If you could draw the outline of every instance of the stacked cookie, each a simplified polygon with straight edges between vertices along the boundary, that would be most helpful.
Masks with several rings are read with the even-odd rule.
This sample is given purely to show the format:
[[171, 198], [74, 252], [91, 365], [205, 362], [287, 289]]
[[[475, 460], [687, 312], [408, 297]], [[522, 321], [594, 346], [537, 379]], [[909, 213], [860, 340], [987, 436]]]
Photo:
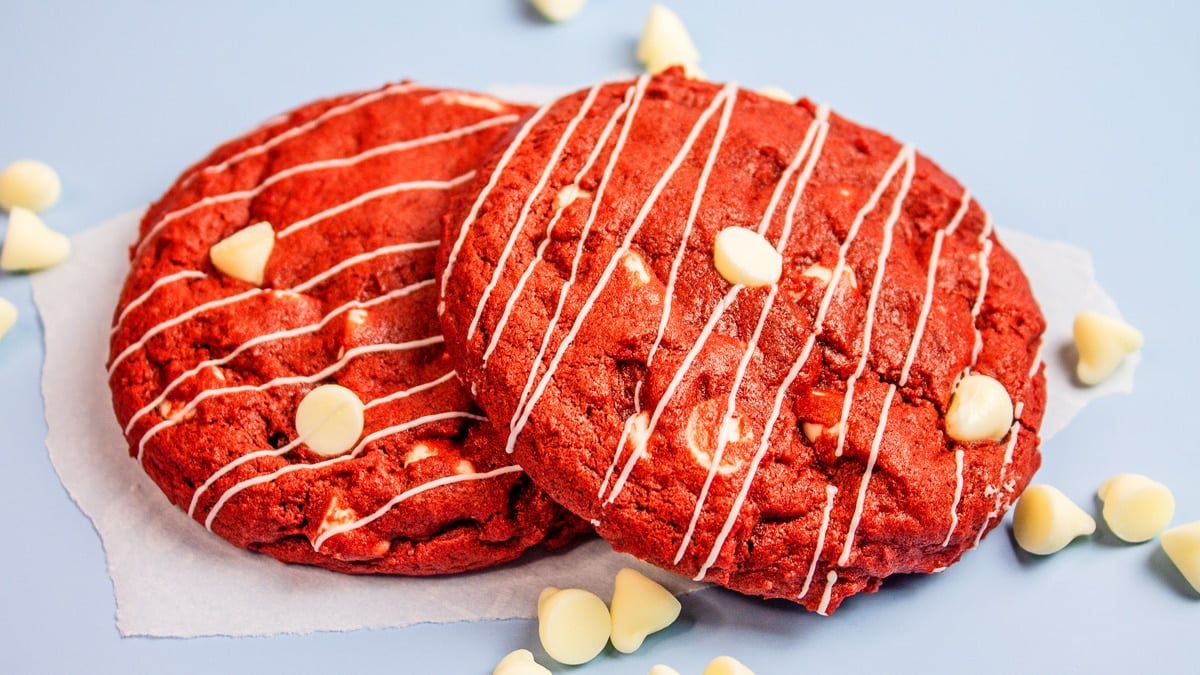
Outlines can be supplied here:
[[188, 172], [147, 212], [116, 318], [109, 366], [115, 405], [132, 452], [170, 499], [238, 546], [347, 572], [445, 573], [502, 562], [535, 545], [559, 546], [586, 528], [653, 564], [750, 594], [790, 599], [823, 614], [894, 573], [937, 571], [954, 562], [992, 529], [1038, 467], [1037, 433], [1046, 394], [1038, 354], [1044, 322], [1018, 265], [997, 241], [990, 220], [971, 194], [915, 150], [806, 101], [790, 104], [735, 87], [688, 79], [677, 69], [655, 76], [595, 85], [533, 111], [479, 95], [404, 84], [306, 106], [224, 146]]

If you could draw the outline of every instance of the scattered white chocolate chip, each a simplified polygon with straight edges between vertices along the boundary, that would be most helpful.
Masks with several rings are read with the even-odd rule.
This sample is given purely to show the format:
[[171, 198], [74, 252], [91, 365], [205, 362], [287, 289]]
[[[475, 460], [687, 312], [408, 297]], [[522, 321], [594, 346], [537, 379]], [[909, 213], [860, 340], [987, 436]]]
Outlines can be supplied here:
[[763, 236], [752, 230], [737, 225], [720, 230], [714, 241], [713, 252], [714, 264], [719, 274], [730, 283], [753, 287], [765, 286], [776, 283], [782, 274], [782, 256]]
[[32, 211], [15, 205], [10, 212], [8, 225], [2, 249], [0, 249], [0, 269], [7, 271], [34, 271], [44, 269], [60, 263], [70, 255], [71, 243], [68, 237], [47, 227], [38, 215]]
[[4, 298], [0, 298], [0, 339], [2, 339], [16, 323], [18, 316], [18, 311], [16, 306], [11, 302]]
[[18, 160], [7, 166], [0, 174], [0, 207], [6, 210], [11, 210], [15, 207], [21, 207], [36, 212], [40, 212], [53, 205], [58, 199], [61, 193], [61, 182], [56, 172], [47, 164], [34, 160]]
[[758, 93], [769, 98], [790, 104], [795, 102], [795, 97], [790, 94], [787, 90], [777, 86], [766, 86], [759, 89]]
[[632, 653], [638, 649], [648, 635], [668, 627], [678, 618], [681, 610], [681, 603], [671, 592], [639, 572], [629, 568], [623, 568], [616, 574], [614, 591], [611, 604], [611, 640], [614, 647], [622, 653]]
[[1109, 377], [1120, 365], [1125, 356], [1138, 350], [1142, 347], [1144, 340], [1142, 333], [1123, 321], [1095, 312], [1086, 311], [1076, 315], [1073, 327], [1075, 345], [1079, 356], [1076, 372], [1079, 381], [1086, 385], [1095, 385]]
[[551, 22], [562, 22], [574, 18], [583, 8], [586, 0], [530, 0], [531, 3], [545, 19]]
[[1200, 592], [1200, 520], [1187, 524], [1174, 527], [1163, 532], [1160, 538], [1161, 545], [1168, 557], [1196, 592]]
[[703, 671], [702, 675], [754, 675], [752, 670], [732, 657], [723, 655], [717, 657], [708, 663]]
[[1093, 534], [1096, 526], [1094, 519], [1056, 488], [1045, 483], [1028, 487], [1018, 501], [1013, 512], [1013, 532], [1018, 545], [1027, 552], [1039, 555], [1048, 555], [1059, 551], [1077, 537]]
[[1175, 502], [1173, 494], [1167, 487], [1145, 476], [1137, 474], [1119, 474], [1105, 481], [1098, 489], [1098, 497], [1103, 502], [1102, 517], [1109, 528], [1118, 538], [1131, 543], [1138, 543], [1150, 540], [1168, 525], [1174, 513]]
[[214, 266], [225, 275], [259, 286], [262, 284], [266, 265], [275, 244], [275, 232], [270, 223], [264, 221], [246, 227], [214, 245], [210, 250], [210, 258]]
[[657, 664], [652, 666], [648, 674], [649, 675], [680, 675], [680, 672], [671, 667], [663, 664]]
[[[816, 279], [827, 285], [832, 281], [832, 270], [822, 265], [814, 264], [805, 269], [801, 274], [802, 276]], [[857, 280], [852, 270], [848, 267], [843, 267], [842, 272], [839, 277], [839, 283], [846, 281], [853, 288], [857, 288]]]
[[582, 589], [560, 589], [549, 587], [542, 591], [538, 603], [539, 638], [546, 653], [555, 660], [566, 665], [576, 665], [588, 662], [601, 653], [610, 638], [611, 620], [607, 606], [597, 595]]
[[656, 4], [651, 7], [644, 29], [638, 43], [636, 54], [639, 61], [646, 65], [648, 72], [655, 74], [673, 65], [683, 65], [688, 77], [700, 76], [697, 65], [700, 59], [700, 55], [682, 21], [673, 11], [660, 4]]
[[316, 387], [305, 396], [297, 408], [295, 421], [297, 430], [310, 450], [325, 457], [341, 455], [353, 448], [362, 434], [364, 423], [364, 405], [354, 392], [340, 385], [329, 384]]
[[475, 467], [471, 461], [464, 459], [460, 459], [455, 466], [455, 473], [462, 475], [469, 475], [475, 473]]
[[492, 672], [492, 675], [551, 675], [550, 670], [536, 662], [531, 652], [526, 649], [518, 649], [506, 655], [497, 665]]
[[1002, 384], [990, 376], [971, 374], [962, 378], [957, 386], [946, 414], [945, 423], [947, 435], [956, 440], [966, 442], [985, 440], [999, 441], [1007, 434], [1013, 422], [1014, 408], [1011, 398]]

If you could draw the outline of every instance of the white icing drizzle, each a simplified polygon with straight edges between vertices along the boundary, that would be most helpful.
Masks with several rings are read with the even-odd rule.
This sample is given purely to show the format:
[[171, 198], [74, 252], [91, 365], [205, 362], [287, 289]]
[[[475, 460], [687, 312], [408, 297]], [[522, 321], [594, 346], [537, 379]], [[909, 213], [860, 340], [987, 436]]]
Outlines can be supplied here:
[[[701, 171], [678, 247], [670, 268], [663, 300], [663, 308], [655, 338], [647, 357], [646, 363], [647, 369], [651, 366], [665, 332], [671, 313], [673, 297], [679, 271], [702, 199], [706, 191], [708, 180], [720, 149], [720, 143], [715, 141], [711, 145], [704, 165]], [[724, 139], [732, 114], [736, 91], [727, 100], [718, 123], [715, 139]], [[768, 209], [765, 219], [769, 218], [773, 211], [773, 203]], [[786, 173], [780, 185], [788, 178]], [[760, 229], [760, 235], [765, 230]]]
[[544, 332], [542, 341], [529, 372], [513, 418], [509, 420], [510, 433], [506, 445], [506, 451], [511, 453], [515, 444], [516, 436], [514, 432], [518, 417], [534, 386], [538, 368], [543, 361], [552, 336], [560, 318], [568, 294], [576, 281], [584, 247], [610, 179], [633, 124], [642, 97], [649, 77], [644, 76], [636, 82], [633, 98], [596, 192], [588, 217], [578, 238], [569, 277], [560, 290], [555, 312]]
[[[726, 403], [719, 428], [724, 428], [725, 423], [732, 421], [738, 395], [778, 292], [779, 286], [773, 283], [763, 304], [756, 326], [740, 360]], [[820, 110], [809, 125], [799, 149], [777, 183], [757, 230], [759, 234], [765, 236], [773, 219], [783, 192], [792, 175], [800, 166], [812, 145], [817, 129], [825, 120], [828, 110]], [[709, 470], [695, 505], [689, 525], [675, 556], [674, 563], [678, 564], [684, 556], [706, 502], [708, 493], [718, 471], [728, 440], [727, 434], [719, 434]], [[776, 249], [783, 256], [793, 228], [793, 209], [807, 182], [807, 176], [803, 176], [794, 189]], [[689, 218], [694, 218], [699, 199], [693, 202], [693, 213]], [[660, 336], [665, 328], [665, 310], [664, 320], [660, 327]], [[679, 251], [683, 251], [683, 241]]]
[[922, 306], [898, 384], [903, 388], [907, 383], [909, 374], [923, 336], [929, 313], [931, 309], [942, 246], [945, 237], [953, 235], [968, 211], [971, 198], [969, 190], [964, 190], [958, 209], [945, 229], [936, 232], [929, 260], [924, 298]]
[[[243, 455], [227, 463], [214, 472], [194, 493], [187, 511], [189, 517], [193, 517], [200, 498], [217, 480], [239, 466], [259, 458], [285, 455], [306, 441], [305, 436], [299, 436], [287, 444], [279, 448], [264, 449]], [[453, 378], [455, 372], [450, 373], [430, 382], [424, 383], [396, 393], [375, 399], [365, 405], [364, 411], [396, 399], [402, 398], [431, 389]]]
[[484, 289], [466, 333], [465, 339], [469, 341], [474, 334], [482, 314], [502, 274], [506, 264], [526, 223], [534, 202], [542, 195], [554, 170], [558, 164], [567, 144], [573, 136], [579, 124], [591, 110], [602, 86], [598, 84], [590, 89], [578, 111], [568, 122], [550, 154], [537, 182], [522, 206], [516, 222], [513, 226], [488, 283]]
[[[841, 415], [837, 428], [839, 429], [835, 457], [842, 456], [848, 427], [847, 421], [852, 404], [856, 382], [865, 370], [870, 355], [876, 307], [886, 271], [886, 262], [892, 243], [894, 226], [900, 215], [904, 200], [910, 188], [915, 170], [914, 148], [910, 145], [902, 147], [900, 154], [905, 164], [905, 171], [899, 191], [893, 202], [893, 207], [885, 224], [873, 282], [869, 296], [862, 339], [863, 345], [861, 355], [855, 370], [847, 380]], [[840, 271], [834, 270], [833, 279], [840, 279]]]
[[[138, 244], [138, 250], [170, 223], [197, 210], [218, 203], [254, 198], [270, 186], [303, 173], [358, 164], [370, 158], [440, 142], [452, 141], [470, 134], [515, 122], [519, 117], [509, 113], [455, 129], [379, 146], [350, 157], [317, 161], [288, 168], [266, 178], [254, 188], [208, 197], [163, 217]], [[257, 345], [319, 331], [337, 317], [351, 310], [365, 309], [434, 287], [436, 279], [426, 279], [372, 298], [347, 302], [324, 316], [317, 323], [250, 338], [222, 358], [203, 361], [169, 383], [155, 401], [136, 413], [125, 428], [128, 436], [138, 420], [166, 401], [169, 394], [205, 368], [221, 366]], [[262, 293], [303, 293], [350, 267], [385, 255], [436, 248], [438, 240], [390, 245], [347, 258], [292, 288], [280, 290], [254, 289], [194, 307], [151, 328], [113, 360], [109, 374], [152, 337], [199, 314], [221, 306], [229, 305]], [[204, 400], [218, 396], [318, 381], [336, 373], [354, 358], [370, 354], [420, 348], [442, 344], [441, 335], [409, 342], [367, 345], [340, 352], [338, 360], [312, 376], [280, 377], [260, 385], [207, 390], [171, 413], [171, 417], [147, 431], [138, 443], [137, 460], [142, 463], [148, 439], [184, 418]], [[270, 474], [243, 481], [221, 494], [204, 521], [210, 531], [220, 509], [240, 491], [289, 473], [326, 466], [358, 456], [371, 442], [423, 425], [449, 419], [484, 420], [481, 416], [465, 411], [453, 411], [428, 415], [368, 434], [348, 455], [313, 464], [292, 464]], [[521, 471], [521, 467], [513, 465], [478, 474], [472, 470], [424, 483], [401, 493], [367, 517], [326, 530], [314, 544], [315, 551], [331, 537], [373, 522], [399, 503], [423, 492], [465, 481], [477, 481]], [[394, 184], [364, 194], [295, 223], [276, 234], [281, 240], [320, 221], [380, 197], [408, 190], [450, 189], [473, 178], [473, 172], [448, 180], [425, 180]], [[325, 120], [381, 98], [416, 88], [408, 84], [389, 87], [329, 110], [314, 120], [286, 131], [217, 165], [204, 168], [204, 172], [222, 171], [238, 161], [309, 131]], [[279, 449], [266, 449], [242, 455], [217, 470], [194, 492], [187, 513], [194, 518], [200, 497], [231, 470], [259, 458], [284, 455], [305, 442], [301, 436]], [[111, 334], [115, 336], [129, 315], [161, 288], [176, 281], [205, 278], [206, 274], [196, 270], [182, 270], [155, 280], [147, 290], [121, 310]], [[363, 406], [368, 410], [424, 392], [455, 380], [457, 374], [451, 370], [430, 381], [376, 398]], [[480, 106], [489, 99], [467, 95], [444, 98], [446, 102], [501, 111], [501, 105]], [[196, 177], [198, 171], [182, 179], [188, 183]]]
[[319, 551], [321, 547], [330, 537], [360, 528], [380, 518], [397, 505], [419, 494], [441, 487], [463, 482], [484, 480], [508, 474], [521, 472], [523, 468], [518, 465], [509, 465], [483, 473], [454, 474], [442, 477], [411, 488], [397, 495], [371, 514], [362, 518], [333, 527], [322, 533], [312, 544], [314, 550]]
[[232, 486], [221, 495], [209, 512], [204, 523], [205, 527], [211, 531], [215, 518], [226, 503], [239, 493], [251, 487], [271, 482], [284, 475], [298, 471], [315, 470], [347, 461], [356, 457], [370, 444], [381, 439], [427, 424], [450, 419], [468, 419], [478, 421], [486, 421], [485, 417], [461, 411], [450, 411], [423, 416], [400, 424], [384, 428], [365, 436], [353, 450], [348, 454], [310, 464], [291, 464], [280, 468], [273, 472], [244, 480]]
[[454, 140], [495, 127], [515, 122], [519, 117], [513, 114], [494, 117], [452, 130], [378, 146], [352, 156], [304, 163], [276, 172], [253, 188], [205, 197], [189, 205], [163, 215], [149, 230], [136, 249], [140, 251], [144, 242], [153, 238], [174, 221], [210, 206], [255, 198], [271, 186], [283, 180], [299, 175], [327, 169], [350, 167], [375, 157]]
[[[680, 149], [654, 186], [630, 227], [621, 245], [614, 253], [595, 286], [583, 304], [571, 328], [560, 344], [556, 352], [523, 408], [519, 407], [510, 424], [510, 433], [506, 449], [511, 452], [519, 435], [567, 350], [620, 261], [621, 257], [631, 247], [633, 240], [667, 184], [687, 157], [703, 129], [721, 104], [736, 93], [736, 84], [730, 82], [716, 95], [694, 124]], [[644, 447], [640, 447], [631, 453], [631, 460], [614, 486], [609, 501], [615, 498]], [[661, 405], [652, 416], [649, 427], [651, 434], [661, 412]], [[726, 297], [725, 301], [732, 301], [738, 291], [735, 287]], [[626, 136], [631, 124], [622, 129], [621, 142]], [[536, 374], [536, 362], [531, 375]], [[714, 143], [719, 143], [721, 139], [714, 139]]]
[[838, 578], [837, 571], [830, 570], [826, 576], [826, 582], [817, 611], [818, 615], [827, 616], [828, 606], [831, 600], [833, 588]]
[[277, 231], [276, 238], [282, 240], [318, 222], [353, 209], [370, 201], [402, 192], [413, 191], [435, 190], [448, 191], [470, 180], [475, 174], [471, 171], [449, 180], [421, 180], [398, 183], [363, 193], [348, 201], [320, 212]]
[[838, 559], [838, 566], [845, 566], [848, 562], [858, 526], [861, 520], [868, 486], [878, 457], [892, 402], [897, 389], [895, 385], [890, 385], [885, 397], [874, 437], [870, 449], [868, 460], [860, 484], [854, 509], [843, 545], [842, 551]]
[[[343, 104], [330, 108], [308, 122], [293, 127], [259, 144], [246, 149], [218, 164], [202, 168], [203, 173], [218, 173], [249, 157], [263, 153], [285, 141], [307, 133], [329, 120], [388, 97], [417, 89], [418, 85], [409, 82], [391, 85], [377, 91], [369, 92]], [[193, 174], [183, 181], [185, 185], [191, 181], [197, 173]]]
[[456, 371], [451, 370], [443, 375], [431, 381], [418, 385], [384, 396], [372, 400], [364, 405], [364, 410], [368, 410], [383, 405], [429, 390], [450, 382], [456, 379]]
[[128, 435], [139, 420], [162, 404], [177, 387], [206, 368], [225, 365], [249, 349], [267, 343], [319, 332], [335, 318], [352, 309], [365, 309], [407, 296], [419, 290], [432, 287], [434, 280], [428, 279], [395, 290], [367, 301], [349, 301], [325, 315], [320, 321], [290, 329], [259, 335], [237, 346], [223, 357], [205, 360], [178, 376], [168, 384], [156, 398], [131, 416], [124, 429], [124, 433]]
[[452, 104], [497, 112], [501, 112], [505, 109], [504, 105], [495, 99], [489, 97], [462, 91], [443, 91], [425, 96], [420, 99], [421, 105], [428, 105], [434, 103]]
[[[264, 289], [254, 288], [223, 298], [201, 304], [150, 328], [136, 341], [124, 349], [113, 361], [107, 370], [110, 378], [121, 363], [132, 354], [144, 347], [150, 339], [168, 329], [181, 324], [201, 313], [224, 306], [238, 303], [246, 299], [268, 292]], [[381, 256], [397, 253], [436, 248], [438, 244], [437, 240], [421, 242], [405, 243], [386, 246], [348, 258], [303, 282], [286, 290], [297, 293], [303, 293], [334, 276], [344, 269]]]
[[817, 540], [804, 583], [800, 591], [795, 597], [799, 600], [806, 596], [813, 580], [819, 559], [819, 554], [823, 550], [831, 515], [838, 489], [835, 485], [830, 484], [826, 486], [826, 501], [823, 512]]
[[498, 161], [494, 170], [488, 181], [480, 193], [460, 227], [459, 233], [448, 255], [447, 263], [440, 282], [439, 297], [444, 302], [446, 286], [454, 268], [457, 258], [468, 232], [484, 202], [496, 185], [502, 173], [520, 145], [539, 121], [552, 107], [552, 103], [537, 110], [517, 133]]
[[979, 255], [980, 278], [977, 296], [971, 310], [971, 316], [974, 329], [974, 339], [972, 352], [971, 365], [963, 374], [969, 373], [976, 363], [982, 348], [982, 333], [978, 325], [978, 320], [986, 295], [990, 272], [988, 263], [993, 244], [989, 237], [992, 231], [992, 224], [990, 214], [985, 213], [985, 225], [979, 236], [981, 251]]
[[[556, 209], [548, 225], [542, 240], [536, 251], [534, 259], [523, 272], [512, 292], [507, 300], [501, 316], [492, 332], [488, 345], [484, 352], [482, 361], [485, 368], [492, 352], [498, 344], [510, 317], [529, 279], [543, 259], [546, 251], [551, 242], [554, 229], [568, 206]], [[572, 184], [577, 186], [592, 168], [600, 155], [621, 116], [629, 109], [635, 88], [629, 86], [620, 105], [616, 107], [602, 131], [596, 143], [583, 166], [573, 179]], [[602, 195], [597, 195], [592, 204], [598, 204]], [[561, 312], [561, 301], [556, 309]]]
[[140, 295], [125, 306], [119, 315], [110, 331], [110, 337], [114, 335], [122, 326], [128, 314], [148, 300], [159, 288], [177, 281], [187, 279], [198, 279], [208, 277], [205, 273], [194, 270], [183, 270], [158, 279]]
[[[801, 354], [792, 367], [777, 391], [775, 400], [756, 451], [725, 521], [695, 579], [702, 580], [716, 560], [740, 513], [759, 466], [767, 452], [774, 426], [782, 412], [783, 402], [791, 385], [799, 374], [810, 353], [820, 329], [828, 304], [824, 299], [815, 322], [815, 331], [807, 340]], [[793, 221], [801, 190], [806, 184], [820, 157], [829, 128], [828, 119], [829, 109], [823, 105], [817, 108], [818, 130], [814, 149], [796, 186], [786, 217], [787, 222]], [[831, 284], [826, 289], [825, 296], [831, 296], [835, 285]]]
[[942, 545], [944, 547], [948, 546], [959, 521], [957, 509], [961, 499], [963, 487], [964, 477], [963, 473], [964, 469], [964, 449], [958, 448], [955, 452], [956, 474], [956, 485], [953, 500], [950, 511], [951, 517], [951, 524]]
[[[176, 416], [181, 419], [205, 400], [237, 393], [260, 392], [284, 386], [312, 384], [324, 379], [338, 372], [356, 357], [368, 354], [404, 351], [423, 348], [443, 343], [444, 339], [441, 335], [402, 343], [383, 343], [360, 346], [346, 351], [339, 359], [320, 371], [311, 375], [278, 377], [259, 385], [244, 385], [204, 390], [182, 407]], [[167, 418], [152, 427], [139, 440], [137, 458], [140, 463], [143, 459], [146, 443], [161, 431], [177, 424], [177, 419]]]

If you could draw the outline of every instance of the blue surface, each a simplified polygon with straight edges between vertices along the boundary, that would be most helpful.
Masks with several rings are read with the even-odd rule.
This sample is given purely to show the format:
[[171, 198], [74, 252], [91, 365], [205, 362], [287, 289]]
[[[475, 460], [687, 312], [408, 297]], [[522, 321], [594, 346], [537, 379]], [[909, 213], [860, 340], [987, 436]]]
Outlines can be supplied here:
[[[1200, 382], [1196, 194], [1200, 181], [1200, 39], [1200, 3], [1172, 3], [752, 2], [706, 3], [675, 0], [713, 79], [779, 85], [912, 142], [971, 187], [999, 224], [1090, 248], [1102, 283], [1148, 339], [1134, 394], [1099, 400], [1043, 448], [1047, 459], [1040, 476], [1086, 505], [1099, 481], [1116, 472], [1137, 471], [1161, 478], [1177, 492], [1177, 523], [1200, 519], [1200, 447], [1193, 393]], [[3, 99], [0, 103], [0, 165], [28, 156], [56, 166], [65, 184], [63, 201], [42, 215], [53, 227], [72, 234], [154, 199], [179, 172], [221, 141], [306, 100], [408, 77], [434, 84], [481, 88], [498, 81], [580, 85], [636, 66], [631, 55], [649, 0], [594, 0], [576, 21], [556, 27], [539, 22], [520, 0], [402, 3], [80, 2], [0, 0]], [[1199, 672], [1194, 642], [1200, 622], [1200, 596], [1187, 589], [1155, 544], [1124, 546], [1103, 535], [1036, 562], [1019, 554], [1000, 529], [962, 563], [934, 578], [900, 579], [876, 596], [853, 599], [829, 619], [711, 589], [685, 599], [685, 618], [630, 657], [611, 653], [574, 673], [643, 673], [658, 661], [692, 674], [720, 652], [735, 655], [760, 673], [855, 671], [900, 672]], [[43, 347], [27, 278], [0, 274], [0, 295], [19, 305], [22, 321], [0, 345], [0, 512], [6, 527], [0, 575], [0, 672], [398, 672], [487, 673], [509, 649], [536, 645], [536, 625], [527, 621], [418, 626], [394, 630], [247, 639], [120, 639], [100, 540], [61, 486], [47, 457], [39, 385]]]

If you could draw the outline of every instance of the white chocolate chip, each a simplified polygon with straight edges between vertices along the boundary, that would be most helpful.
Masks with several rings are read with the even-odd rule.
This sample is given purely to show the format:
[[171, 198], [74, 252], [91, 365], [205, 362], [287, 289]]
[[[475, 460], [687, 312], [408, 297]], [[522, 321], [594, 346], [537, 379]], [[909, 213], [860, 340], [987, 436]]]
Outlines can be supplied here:
[[174, 422], [178, 422], [192, 418], [195, 414], [195, 408], [189, 410], [187, 404], [172, 401], [168, 399], [159, 404], [157, 410], [162, 418]]
[[758, 90], [758, 93], [766, 97], [790, 104], [795, 102], [795, 97], [791, 95], [788, 91], [779, 86], [764, 86]]
[[340, 385], [329, 384], [316, 387], [303, 398], [296, 411], [296, 429], [309, 449], [318, 454], [327, 457], [341, 455], [353, 448], [362, 434], [364, 423], [364, 405], [354, 392]]
[[556, 195], [554, 206], [556, 210], [562, 210], [574, 203], [577, 199], [591, 196], [590, 192], [582, 190], [577, 184], [572, 183], [563, 187]]
[[332, 528], [348, 524], [354, 522], [358, 517], [357, 512], [343, 503], [340, 495], [335, 493], [332, 497], [320, 524], [317, 531], [318, 537], [326, 531]]
[[544, 649], [551, 658], [566, 665], [578, 665], [592, 660], [603, 650], [608, 641], [611, 630], [611, 619], [607, 606], [597, 595], [582, 589], [559, 589], [550, 587], [542, 590], [538, 603], [539, 638]]
[[628, 251], [623, 254], [621, 261], [624, 267], [643, 285], [650, 281], [650, 274], [645, 262], [640, 255], [632, 251]]
[[273, 228], [269, 222], [260, 222], [240, 230], [210, 248], [210, 258], [214, 266], [223, 274], [260, 287], [264, 277], [264, 271], [274, 246], [276, 236]]
[[49, 229], [35, 212], [19, 206], [14, 206], [10, 212], [8, 226], [0, 256], [0, 269], [7, 271], [34, 271], [44, 269], [60, 263], [69, 256], [71, 248], [70, 239], [64, 235]]
[[754, 434], [749, 425], [741, 415], [735, 414], [724, 418], [724, 402], [712, 398], [694, 406], [689, 416], [685, 431], [689, 450], [697, 464], [706, 470], [710, 470], [719, 443], [723, 439], [725, 443], [720, 464], [716, 471], [724, 476], [742, 469], [745, 460], [735, 456], [735, 445], [741, 444], [741, 450], [748, 455], [753, 453], [748, 447], [754, 439]]
[[346, 320], [348, 326], [353, 327], [361, 326], [366, 322], [368, 315], [368, 311], [360, 308], [355, 308], [348, 311]]
[[962, 378], [957, 386], [945, 418], [946, 433], [953, 439], [965, 442], [986, 440], [999, 441], [1007, 434], [1013, 422], [1014, 408], [1011, 398], [1002, 384], [993, 378], [985, 375], [971, 374]]
[[1095, 520], [1056, 488], [1050, 485], [1040, 484], [1029, 487], [1019, 499], [1013, 511], [1013, 532], [1018, 545], [1027, 552], [1039, 555], [1048, 555], [1059, 551], [1077, 537], [1091, 535], [1095, 530]]
[[673, 65], [683, 65], [689, 77], [697, 74], [700, 55], [680, 18], [671, 10], [660, 4], [655, 4], [651, 8], [637, 46], [636, 54], [639, 61], [647, 66], [648, 73], [657, 73]]
[[1161, 546], [1168, 557], [1195, 591], [1200, 592], [1200, 520], [1187, 524], [1174, 527], [1163, 532], [1160, 538]]
[[583, 8], [586, 0], [529, 0], [532, 4], [546, 20], [553, 22], [561, 22], [569, 20], [576, 16]]
[[455, 466], [455, 473], [462, 475], [475, 474], [475, 469], [473, 463], [465, 459], [461, 459]]
[[550, 670], [536, 662], [531, 652], [526, 649], [518, 649], [506, 655], [497, 665], [492, 672], [492, 675], [552, 675]]
[[713, 255], [714, 264], [719, 274], [730, 283], [753, 287], [765, 286], [776, 283], [782, 274], [782, 256], [765, 238], [753, 230], [736, 226], [721, 229], [714, 240]]
[[622, 653], [631, 653], [637, 650], [648, 635], [670, 626], [679, 616], [682, 604], [671, 592], [639, 572], [629, 568], [623, 568], [617, 573], [611, 604], [611, 640], [614, 647]]
[[702, 673], [702, 675], [754, 675], [752, 670], [732, 657], [724, 656], [719, 656], [708, 663]]
[[1095, 312], [1082, 312], [1076, 315], [1073, 328], [1075, 345], [1079, 356], [1076, 372], [1079, 381], [1086, 385], [1095, 385], [1109, 377], [1118, 367], [1126, 356], [1140, 349], [1144, 341], [1142, 333], [1123, 321]]
[[18, 316], [18, 312], [17, 308], [13, 303], [6, 299], [0, 297], [0, 339], [2, 339], [16, 323]]
[[1150, 540], [1168, 525], [1174, 513], [1175, 503], [1174, 496], [1167, 487], [1145, 476], [1134, 474], [1119, 474], [1105, 481], [1098, 490], [1098, 497], [1103, 502], [1102, 517], [1109, 528], [1118, 538], [1131, 543], [1138, 543]]
[[[832, 281], [832, 270], [822, 265], [814, 264], [805, 269], [801, 274], [802, 276], [816, 279], [827, 285]], [[857, 281], [855, 276], [849, 267], [844, 267], [839, 278], [839, 282], [844, 281], [848, 282], [852, 288], [857, 288]]]
[[15, 207], [21, 207], [37, 213], [53, 205], [58, 199], [61, 193], [61, 182], [56, 172], [47, 164], [34, 160], [18, 160], [7, 166], [0, 174], [0, 208], [11, 210]]
[[411, 447], [404, 460], [403, 466], [407, 467], [411, 464], [435, 456], [436, 452], [429, 446], [423, 443], [417, 443]]
[[626, 443], [632, 452], [639, 452], [644, 454], [650, 437], [649, 428], [649, 422], [650, 416], [648, 411], [643, 411], [626, 419]]
[[826, 426], [818, 423], [810, 422], [803, 422], [801, 426], [804, 434], [810, 443], [815, 443], [819, 438], [826, 437], [830, 437], [837, 438], [841, 431], [842, 426], [840, 422], [831, 426]]
[[661, 664], [657, 664], [652, 666], [648, 674], [649, 675], [680, 675], [680, 672], [669, 666]]

